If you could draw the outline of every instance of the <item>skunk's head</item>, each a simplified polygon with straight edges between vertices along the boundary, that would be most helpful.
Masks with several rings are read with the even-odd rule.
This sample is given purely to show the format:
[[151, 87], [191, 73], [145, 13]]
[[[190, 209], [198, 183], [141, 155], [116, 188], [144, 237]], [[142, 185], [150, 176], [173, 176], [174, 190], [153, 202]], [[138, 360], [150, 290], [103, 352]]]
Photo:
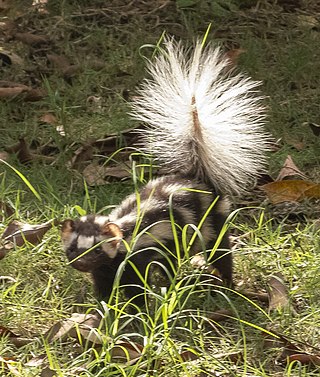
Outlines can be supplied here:
[[122, 232], [116, 224], [109, 222], [108, 218], [104, 216], [97, 216], [92, 215], [84, 216], [75, 220], [68, 219], [63, 222], [61, 232], [61, 236], [64, 248], [68, 259], [73, 267], [84, 272], [90, 272], [104, 264], [106, 264], [116, 257], [122, 236]]

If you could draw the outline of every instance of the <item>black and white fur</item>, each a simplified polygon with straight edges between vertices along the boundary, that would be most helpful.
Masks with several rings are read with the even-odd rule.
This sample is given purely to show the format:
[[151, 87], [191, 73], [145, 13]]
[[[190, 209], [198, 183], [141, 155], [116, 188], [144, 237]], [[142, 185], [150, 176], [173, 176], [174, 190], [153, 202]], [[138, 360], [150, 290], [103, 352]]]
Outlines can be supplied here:
[[[131, 264], [135, 266], [144, 277], [149, 264], [155, 261], [160, 261], [169, 269], [168, 257], [174, 263], [178, 249], [185, 254], [181, 241], [182, 228], [187, 227], [188, 242], [193, 239], [194, 227], [198, 227], [201, 236], [195, 237], [188, 250], [191, 254], [206, 252], [208, 256], [215, 247], [229, 211], [227, 195], [245, 192], [265, 165], [265, 153], [268, 148], [268, 136], [263, 130], [264, 109], [260, 104], [260, 98], [254, 94], [258, 83], [239, 75], [231, 76], [227, 71], [229, 62], [223, 58], [219, 50], [209, 47], [203, 48], [199, 41], [192, 52], [183, 48], [180, 44], [168, 39], [165, 44], [165, 49], [148, 67], [150, 78], [145, 80], [132, 106], [132, 117], [149, 125], [147, 130], [143, 131], [141, 148], [143, 152], [151, 153], [168, 175], [150, 181], [137, 193], [131, 194], [107, 216], [89, 215], [76, 220], [66, 220], [62, 227], [62, 238], [67, 255], [73, 267], [81, 271], [91, 272], [98, 297], [106, 299], [110, 295], [119, 266], [129, 257], [119, 283], [125, 285], [125, 294], [131, 298], [141, 293], [141, 281]], [[232, 258], [229, 248], [228, 234], [224, 234], [211, 262], [227, 285], [232, 285]], [[217, 199], [215, 204], [208, 213], [211, 203]], [[178, 246], [173, 234], [178, 235]], [[136, 303], [141, 303], [138, 297]]]

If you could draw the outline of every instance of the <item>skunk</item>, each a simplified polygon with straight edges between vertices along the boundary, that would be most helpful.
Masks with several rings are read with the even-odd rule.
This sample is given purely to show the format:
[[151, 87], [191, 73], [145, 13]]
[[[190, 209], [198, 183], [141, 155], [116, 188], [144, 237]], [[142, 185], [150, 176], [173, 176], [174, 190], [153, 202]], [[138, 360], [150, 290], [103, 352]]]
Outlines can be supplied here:
[[[246, 192], [266, 165], [266, 152], [269, 147], [269, 136], [264, 129], [265, 110], [257, 93], [259, 83], [240, 74], [230, 75], [230, 63], [223, 55], [220, 50], [209, 45], [204, 48], [199, 40], [192, 49], [185, 48], [181, 43], [168, 39], [157, 57], [147, 64], [149, 78], [144, 80], [132, 105], [131, 117], [147, 125], [140, 133], [141, 141], [140, 150], [151, 155], [166, 175], [151, 180], [137, 193], [133, 193], [123, 200], [108, 216], [90, 215], [73, 220], [69, 219], [63, 222], [61, 236], [67, 256], [73, 267], [81, 271], [91, 273], [97, 295], [101, 299], [106, 299], [110, 296], [121, 265], [120, 284], [124, 286], [126, 296], [139, 304], [143, 304], [141, 276], [147, 279], [151, 264], [159, 262], [171, 273], [179, 255], [188, 257], [197, 253], [203, 253], [227, 285], [232, 285], [232, 256], [229, 245], [228, 235], [223, 226], [229, 213], [229, 197]], [[182, 233], [186, 242], [182, 242]]]

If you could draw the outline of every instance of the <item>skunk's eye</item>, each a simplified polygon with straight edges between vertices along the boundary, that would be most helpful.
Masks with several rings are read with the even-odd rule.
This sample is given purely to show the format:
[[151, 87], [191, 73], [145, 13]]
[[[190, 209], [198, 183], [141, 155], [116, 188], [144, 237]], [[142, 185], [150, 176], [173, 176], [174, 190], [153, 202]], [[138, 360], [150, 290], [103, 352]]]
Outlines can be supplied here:
[[94, 247], [92, 250], [93, 252], [98, 254], [101, 253], [102, 253], [102, 249], [101, 246], [96, 246], [98, 247]]

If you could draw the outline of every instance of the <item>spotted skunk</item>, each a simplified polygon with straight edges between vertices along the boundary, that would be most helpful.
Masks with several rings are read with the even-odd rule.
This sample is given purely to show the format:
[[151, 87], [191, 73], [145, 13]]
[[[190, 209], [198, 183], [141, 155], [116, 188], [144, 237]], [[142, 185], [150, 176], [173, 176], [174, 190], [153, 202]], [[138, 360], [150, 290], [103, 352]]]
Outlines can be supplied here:
[[[149, 79], [145, 79], [132, 104], [131, 117], [148, 125], [147, 129], [141, 132], [142, 143], [141, 150], [153, 155], [167, 175], [149, 181], [138, 193], [131, 194], [107, 216], [90, 215], [74, 220], [65, 220], [62, 227], [62, 239], [67, 256], [72, 266], [78, 270], [91, 273], [98, 298], [106, 299], [110, 296], [119, 266], [125, 264], [120, 280], [124, 286], [126, 296], [141, 305], [141, 276], [146, 277], [150, 264], [160, 262], [169, 270], [177, 258], [177, 253], [190, 255], [201, 252], [206, 253], [212, 264], [226, 284], [232, 285], [232, 257], [227, 233], [221, 234], [229, 209], [228, 196], [245, 192], [265, 165], [265, 153], [268, 148], [268, 136], [263, 129], [265, 112], [259, 96], [255, 94], [258, 83], [240, 74], [231, 76], [229, 68], [229, 61], [224, 58], [219, 49], [208, 45], [205, 49], [200, 42], [196, 42], [193, 51], [172, 40], [166, 40], [164, 48], [154, 60], [148, 63]], [[182, 232], [187, 242], [182, 243]]]

